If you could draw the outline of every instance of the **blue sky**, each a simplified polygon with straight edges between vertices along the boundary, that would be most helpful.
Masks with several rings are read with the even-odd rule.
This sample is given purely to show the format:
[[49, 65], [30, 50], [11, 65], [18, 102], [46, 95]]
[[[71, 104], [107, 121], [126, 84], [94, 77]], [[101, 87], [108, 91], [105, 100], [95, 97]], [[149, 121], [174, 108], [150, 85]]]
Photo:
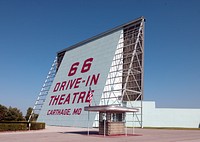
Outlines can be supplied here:
[[28, 107], [33, 106], [44, 81], [57, 52], [74, 44], [117, 26], [135, 19], [143, 15], [146, 19], [145, 28], [145, 83], [144, 96], [145, 100], [151, 100], [156, 101], [156, 107], [187, 108], [200, 108], [200, 61], [200, 29], [199, 25], [200, 21], [200, 0], [151, 0], [147, 1], [143, 0], [0, 0], [0, 59], [1, 63], [0, 74], [0, 104], [19, 108], [25, 113]]

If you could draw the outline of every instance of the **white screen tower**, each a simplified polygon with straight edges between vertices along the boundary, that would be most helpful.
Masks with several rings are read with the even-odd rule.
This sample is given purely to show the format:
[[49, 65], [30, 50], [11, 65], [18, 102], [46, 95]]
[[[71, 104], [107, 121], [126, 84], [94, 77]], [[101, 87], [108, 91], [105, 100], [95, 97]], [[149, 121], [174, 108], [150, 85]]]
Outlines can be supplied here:
[[[92, 94], [92, 106], [99, 105], [113, 105], [125, 106], [128, 104], [132, 107], [136, 107], [140, 110], [137, 114], [135, 120], [142, 126], [142, 109], [143, 91], [144, 57], [144, 18], [140, 16], [140, 18], [112, 29], [108, 31], [76, 44], [57, 53], [56, 62], [54, 62], [54, 77], [47, 92], [44, 97], [39, 109], [37, 108], [38, 104], [37, 103], [40, 99], [40, 94], [33, 109], [33, 114], [37, 113], [36, 110], [39, 110], [39, 116], [37, 121], [44, 122], [48, 125], [73, 126], [80, 127], [87, 127], [87, 112], [84, 111], [84, 107], [89, 105], [90, 101], [90, 94]], [[91, 120], [89, 125], [94, 126], [97, 113], [92, 113], [90, 117]]]

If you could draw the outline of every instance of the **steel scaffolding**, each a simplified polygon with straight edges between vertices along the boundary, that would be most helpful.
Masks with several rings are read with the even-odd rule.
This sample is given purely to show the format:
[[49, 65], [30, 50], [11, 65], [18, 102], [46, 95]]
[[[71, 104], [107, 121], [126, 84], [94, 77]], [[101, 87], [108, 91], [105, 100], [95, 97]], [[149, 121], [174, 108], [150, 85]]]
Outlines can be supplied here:
[[101, 100], [100, 105], [110, 105], [117, 104], [115, 105], [125, 106], [129, 105], [131, 107], [135, 108], [139, 108], [140, 111], [134, 115], [135, 119], [132, 120], [139, 122], [140, 127], [143, 127], [142, 122], [142, 110], [143, 90], [144, 68], [144, 18], [141, 18], [141, 19], [137, 21], [123, 27], [123, 31], [121, 33], [117, 48], [114, 56], [106, 82], [102, 96]]
[[46, 97], [47, 96], [50, 89], [52, 83], [56, 74], [57, 68], [57, 56], [54, 60], [54, 61], [50, 69], [43, 85], [41, 91], [40, 91], [38, 96], [36, 100], [31, 113], [29, 117], [28, 122], [30, 122], [32, 117], [35, 115], [39, 115], [41, 109], [45, 101]]

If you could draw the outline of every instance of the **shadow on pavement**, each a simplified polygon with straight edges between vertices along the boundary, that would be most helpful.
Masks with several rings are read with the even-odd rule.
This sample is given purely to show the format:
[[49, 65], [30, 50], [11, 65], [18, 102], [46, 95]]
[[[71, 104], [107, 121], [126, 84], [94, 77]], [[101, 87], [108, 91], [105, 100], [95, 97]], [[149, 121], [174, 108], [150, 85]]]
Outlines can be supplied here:
[[[66, 134], [73, 134], [84, 135], [88, 135], [88, 131], [74, 131], [70, 132], [61, 132], [59, 133]], [[114, 135], [105, 136], [107, 137], [120, 136], [142, 136], [142, 134], [126, 134], [128, 135], [124, 134], [118, 134]], [[100, 135], [98, 131], [89, 131], [89, 135], [96, 136], [102, 136], [104, 135]]]

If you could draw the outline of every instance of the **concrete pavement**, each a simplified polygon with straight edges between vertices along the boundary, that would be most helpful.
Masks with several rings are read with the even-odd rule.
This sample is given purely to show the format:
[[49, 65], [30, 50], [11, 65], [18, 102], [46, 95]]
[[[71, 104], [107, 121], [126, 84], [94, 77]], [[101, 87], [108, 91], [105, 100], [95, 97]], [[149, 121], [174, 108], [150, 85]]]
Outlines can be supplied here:
[[90, 134], [88, 137], [87, 132], [87, 128], [62, 127], [52, 126], [47, 126], [45, 130], [32, 131], [20, 132], [0, 132], [0, 142], [102, 142], [106, 141], [113, 142], [126, 142], [130, 141], [141, 142], [200, 142], [200, 130], [178, 130], [156, 129], [141, 129], [137, 128], [133, 129], [129, 127], [127, 131], [130, 135], [134, 131], [136, 135], [120, 136], [106, 136], [106, 137], [97, 134], [98, 130], [94, 128], [90, 129]]

